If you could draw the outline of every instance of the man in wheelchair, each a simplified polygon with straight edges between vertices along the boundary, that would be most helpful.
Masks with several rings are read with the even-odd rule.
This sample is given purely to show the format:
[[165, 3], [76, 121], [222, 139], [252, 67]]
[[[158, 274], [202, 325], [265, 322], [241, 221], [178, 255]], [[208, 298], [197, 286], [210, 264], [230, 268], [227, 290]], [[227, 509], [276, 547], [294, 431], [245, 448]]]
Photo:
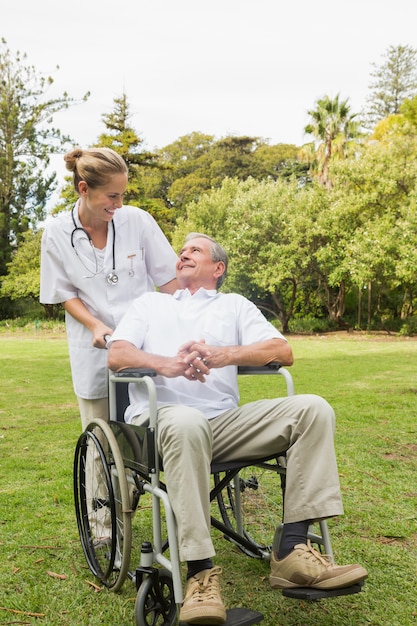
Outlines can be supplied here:
[[[163, 462], [165, 481], [177, 524], [180, 559], [187, 562], [187, 586], [179, 620], [191, 623], [224, 623], [227, 614], [221, 598], [219, 579], [222, 569], [213, 566], [212, 558], [215, 554], [210, 531], [210, 462], [245, 460], [286, 452], [287, 472], [283, 530], [278, 551], [271, 555], [270, 585], [274, 588], [308, 587], [327, 590], [347, 587], [366, 579], [367, 571], [360, 565], [337, 566], [313, 548], [307, 538], [308, 528], [313, 521], [343, 514], [334, 443], [335, 415], [329, 404], [318, 395], [302, 394], [238, 405], [237, 366], [261, 366], [274, 361], [290, 367], [294, 361], [288, 341], [264, 317], [252, 302], [237, 294], [224, 294], [217, 291], [226, 276], [228, 259], [222, 247], [206, 235], [191, 232], [179, 255], [176, 268], [180, 289], [173, 296], [157, 292], [144, 294], [133, 303], [109, 340], [109, 366], [114, 372], [133, 367], [155, 369], [158, 404], [158, 448]], [[125, 418], [129, 423], [144, 424], [149, 416], [146, 393], [134, 385]]]

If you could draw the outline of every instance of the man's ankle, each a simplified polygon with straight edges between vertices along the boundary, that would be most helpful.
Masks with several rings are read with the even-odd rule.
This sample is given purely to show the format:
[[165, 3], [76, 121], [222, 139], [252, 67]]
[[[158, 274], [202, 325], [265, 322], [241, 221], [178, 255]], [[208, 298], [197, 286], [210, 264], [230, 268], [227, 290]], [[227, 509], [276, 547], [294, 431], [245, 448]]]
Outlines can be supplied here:
[[194, 576], [201, 571], [208, 569], [212, 569], [213, 567], [212, 558], [206, 558], [206, 559], [187, 561], [187, 577], [186, 575], [187, 580]]
[[281, 560], [290, 554], [296, 545], [302, 544], [306, 544], [307, 542], [308, 529], [312, 522], [312, 520], [304, 520], [298, 522], [288, 523], [283, 525], [280, 543], [276, 556], [277, 560]]

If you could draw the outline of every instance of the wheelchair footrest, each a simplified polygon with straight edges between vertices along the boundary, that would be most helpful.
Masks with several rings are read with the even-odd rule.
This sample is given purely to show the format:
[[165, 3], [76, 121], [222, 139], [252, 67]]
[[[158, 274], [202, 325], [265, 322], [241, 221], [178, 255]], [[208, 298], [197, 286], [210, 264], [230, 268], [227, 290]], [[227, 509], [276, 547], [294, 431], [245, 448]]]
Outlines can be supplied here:
[[303, 600], [316, 600], [326, 598], [341, 596], [354, 594], [360, 592], [363, 586], [363, 581], [345, 588], [326, 590], [315, 589], [306, 587], [307, 588], [302, 588], [286, 589], [282, 590], [282, 594], [287, 597]]
[[[263, 618], [263, 615], [259, 612], [243, 608], [235, 608], [227, 610], [226, 621], [224, 626], [250, 626], [253, 624], [259, 623]], [[180, 626], [186, 626], [186, 622], [180, 622]]]

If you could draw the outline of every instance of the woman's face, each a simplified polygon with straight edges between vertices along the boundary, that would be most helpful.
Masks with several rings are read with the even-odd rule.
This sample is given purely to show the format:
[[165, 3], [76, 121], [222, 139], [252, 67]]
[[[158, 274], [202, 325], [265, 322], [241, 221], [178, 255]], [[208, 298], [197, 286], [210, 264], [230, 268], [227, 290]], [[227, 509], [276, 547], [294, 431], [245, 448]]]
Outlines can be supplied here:
[[127, 175], [122, 173], [113, 175], [107, 184], [93, 189], [89, 187], [85, 181], [80, 181], [78, 186], [81, 202], [81, 210], [83, 214], [87, 212], [90, 217], [102, 219], [105, 221], [109, 221], [113, 218], [115, 211], [123, 205], [123, 195], [125, 192], [128, 180]]

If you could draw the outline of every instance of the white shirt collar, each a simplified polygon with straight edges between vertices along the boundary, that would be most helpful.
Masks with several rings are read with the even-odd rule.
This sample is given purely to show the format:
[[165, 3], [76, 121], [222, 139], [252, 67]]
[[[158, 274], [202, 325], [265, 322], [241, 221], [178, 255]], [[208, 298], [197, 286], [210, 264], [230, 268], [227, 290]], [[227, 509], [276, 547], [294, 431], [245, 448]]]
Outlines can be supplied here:
[[208, 299], [213, 297], [217, 295], [217, 290], [213, 289], [214, 290], [208, 290], [203, 288], [199, 288], [194, 294], [191, 294], [187, 287], [186, 289], [181, 289], [176, 291], [173, 295], [174, 298], [178, 300], [184, 300], [192, 297], [200, 299]]

